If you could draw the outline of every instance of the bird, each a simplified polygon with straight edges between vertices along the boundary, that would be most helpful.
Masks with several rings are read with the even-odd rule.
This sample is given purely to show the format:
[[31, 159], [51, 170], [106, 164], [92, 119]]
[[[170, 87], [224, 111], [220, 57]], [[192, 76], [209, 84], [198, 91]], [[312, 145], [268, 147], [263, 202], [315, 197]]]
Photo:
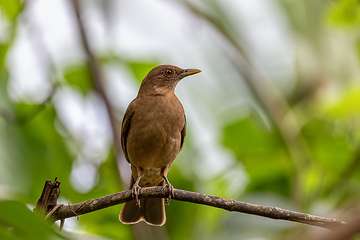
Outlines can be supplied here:
[[183, 147], [186, 131], [186, 119], [184, 109], [181, 103], [174, 92], [176, 86], [180, 80], [188, 76], [201, 72], [201, 70], [195, 69], [184, 69], [170, 65], [161, 65], [152, 69], [143, 80], [140, 86], [137, 96], [129, 105], [124, 115], [121, 127], [121, 145], [126, 159], [131, 165], [131, 176], [130, 189], [132, 190], [133, 200], [125, 203], [119, 215], [119, 220], [125, 224], [133, 224], [143, 221], [150, 225], [157, 226], [165, 225], [166, 219], [164, 200], [161, 198], [138, 199], [139, 192], [142, 187], [161, 186], [169, 188], [169, 200], [173, 194], [173, 187], [167, 179], [167, 175], [171, 165]]

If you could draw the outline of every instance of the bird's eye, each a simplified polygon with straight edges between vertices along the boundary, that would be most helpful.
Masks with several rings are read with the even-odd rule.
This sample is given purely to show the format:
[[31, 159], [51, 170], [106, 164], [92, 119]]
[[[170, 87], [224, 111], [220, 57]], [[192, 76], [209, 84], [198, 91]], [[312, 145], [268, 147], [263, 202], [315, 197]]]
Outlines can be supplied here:
[[168, 69], [164, 71], [164, 75], [167, 76], [171, 76], [172, 75], [172, 71]]

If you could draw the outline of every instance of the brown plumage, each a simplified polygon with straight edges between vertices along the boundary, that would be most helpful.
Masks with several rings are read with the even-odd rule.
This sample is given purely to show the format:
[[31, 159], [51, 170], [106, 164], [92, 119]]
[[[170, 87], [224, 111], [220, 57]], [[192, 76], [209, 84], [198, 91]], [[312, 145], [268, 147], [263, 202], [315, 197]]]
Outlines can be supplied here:
[[175, 66], [167, 65], [161, 65], [151, 70], [143, 80], [137, 96], [130, 104], [127, 109], [122, 123], [121, 138], [122, 146], [126, 159], [131, 165], [132, 174], [130, 186], [133, 192], [134, 200], [126, 203], [121, 212], [119, 218], [122, 223], [131, 224], [143, 221], [151, 225], [160, 226], [164, 224], [166, 220], [164, 200], [160, 198], [138, 199], [139, 191], [141, 187], [160, 186], [168, 187], [171, 192], [173, 188], [167, 179], [167, 174], [172, 163], [182, 148], [186, 132], [186, 120], [183, 107], [173, 91], [180, 80], [184, 77], [201, 72], [196, 69], [182, 69]]

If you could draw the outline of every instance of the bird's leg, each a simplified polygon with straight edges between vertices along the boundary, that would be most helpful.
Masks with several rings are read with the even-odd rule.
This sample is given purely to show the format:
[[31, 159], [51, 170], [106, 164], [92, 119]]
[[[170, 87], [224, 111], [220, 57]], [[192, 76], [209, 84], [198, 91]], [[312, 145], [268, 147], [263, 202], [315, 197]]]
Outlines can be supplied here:
[[173, 197], [174, 197], [174, 193], [173, 192], [174, 188], [173, 187], [165, 175], [163, 177], [166, 183], [163, 187], [163, 189], [168, 188], [169, 190], [169, 194], [168, 198], [166, 198], [165, 202], [168, 206], [169, 204], [172, 196]]
[[132, 191], [133, 197], [135, 201], [137, 206], [140, 207], [140, 201], [138, 197], [138, 196], [140, 192], [141, 186], [140, 188], [139, 182], [142, 176], [142, 174], [139, 174], [137, 179], [132, 187]]

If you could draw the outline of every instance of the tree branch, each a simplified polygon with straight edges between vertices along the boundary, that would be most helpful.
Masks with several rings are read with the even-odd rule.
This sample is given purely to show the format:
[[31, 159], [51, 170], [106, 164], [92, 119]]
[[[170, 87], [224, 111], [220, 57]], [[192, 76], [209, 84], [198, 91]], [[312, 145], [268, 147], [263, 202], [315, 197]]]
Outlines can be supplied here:
[[[88, 63], [90, 67], [93, 82], [95, 86], [95, 89], [104, 101], [107, 110], [112, 131], [114, 140], [114, 144], [115, 156], [118, 162], [126, 162], [121, 148], [121, 140], [119, 124], [114, 110], [112, 106], [111, 102], [106, 93], [105, 86], [105, 80], [102, 68], [95, 56], [91, 48], [90, 43], [86, 34], [86, 30], [81, 17], [81, 13], [79, 4], [79, 0], [69, 0], [73, 7], [74, 12], [76, 20], [77, 26], [79, 30], [82, 46], [86, 55]], [[118, 171], [121, 180], [120, 171]], [[125, 183], [122, 184], [125, 185]]]
[[[227, 210], [245, 213], [270, 218], [280, 220], [284, 220], [302, 223], [329, 229], [333, 229], [347, 223], [337, 219], [320, 217], [298, 212], [283, 209], [276, 207], [272, 207], [264, 206], [228, 199], [177, 189], [173, 190], [174, 195], [173, 199], [181, 201], [190, 202], [210, 206]], [[84, 214], [130, 201], [133, 199], [131, 190], [121, 192], [117, 193], [79, 203], [67, 206], [63, 205], [54, 213], [53, 218], [56, 220], [68, 218]], [[165, 198], [169, 196], [168, 188], [158, 187], [141, 188], [139, 198]]]
[[60, 194], [60, 182], [59, 180], [58, 182], [56, 177], [53, 183], [51, 180], [46, 180], [45, 185], [44, 187], [41, 195], [37, 202], [36, 206], [37, 207], [33, 210], [41, 213], [49, 212], [50, 211], [58, 205], [57, 202], [58, 198]]

